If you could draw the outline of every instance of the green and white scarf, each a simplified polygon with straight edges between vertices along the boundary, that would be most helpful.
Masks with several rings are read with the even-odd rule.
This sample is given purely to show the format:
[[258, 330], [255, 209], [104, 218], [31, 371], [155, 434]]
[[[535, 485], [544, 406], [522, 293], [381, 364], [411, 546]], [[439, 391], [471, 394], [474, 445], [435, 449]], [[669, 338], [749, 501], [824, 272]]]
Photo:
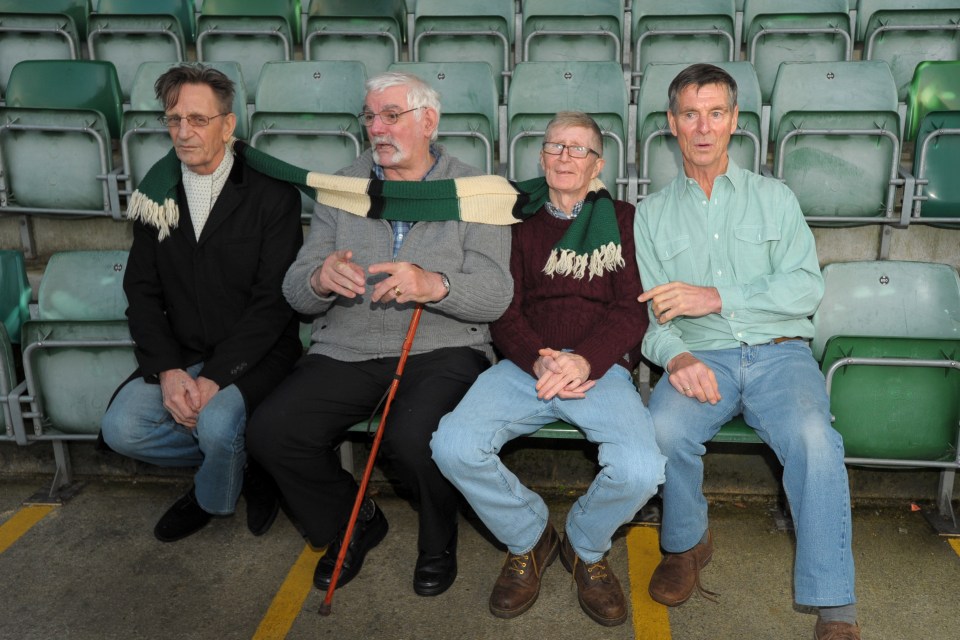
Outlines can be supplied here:
[[[291, 183], [321, 204], [364, 217], [406, 221], [459, 221], [499, 225], [509, 225], [531, 217], [548, 198], [548, 188], [543, 177], [517, 182], [493, 175], [430, 181], [389, 181], [324, 174], [299, 168], [255, 149], [246, 143], [235, 139], [230, 142], [234, 152], [252, 168], [270, 177]], [[552, 251], [543, 272], [581, 279], [587, 273], [591, 279], [624, 266], [619, 231], [612, 198], [601, 181], [594, 179], [581, 211]], [[129, 218], [157, 228], [161, 242], [179, 222], [176, 187], [181, 178], [181, 164], [173, 149], [149, 170], [130, 199], [127, 213]]]

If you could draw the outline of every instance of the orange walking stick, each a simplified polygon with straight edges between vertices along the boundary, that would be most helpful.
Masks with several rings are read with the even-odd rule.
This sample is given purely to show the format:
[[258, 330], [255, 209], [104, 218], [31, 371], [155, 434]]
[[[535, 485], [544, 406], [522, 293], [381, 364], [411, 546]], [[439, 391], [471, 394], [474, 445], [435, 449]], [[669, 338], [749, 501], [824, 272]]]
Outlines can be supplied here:
[[344, 561], [371, 475], [382, 438], [387, 419], [419, 322], [424, 305], [418, 303], [415, 308], [402, 346], [401, 353], [388, 393], [381, 419], [375, 434], [366, 466], [347, 525], [344, 536], [325, 597], [319, 608], [319, 614], [323, 616], [329, 616], [331, 612], [331, 602]]

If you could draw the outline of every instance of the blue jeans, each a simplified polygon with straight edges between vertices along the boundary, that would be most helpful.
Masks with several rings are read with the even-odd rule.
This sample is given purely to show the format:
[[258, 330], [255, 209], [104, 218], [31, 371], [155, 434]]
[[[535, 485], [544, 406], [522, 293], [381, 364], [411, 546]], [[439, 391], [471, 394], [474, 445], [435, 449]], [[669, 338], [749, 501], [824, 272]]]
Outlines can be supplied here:
[[667, 459], [660, 546], [670, 553], [684, 552], [697, 544], [708, 527], [707, 504], [702, 492], [704, 443], [710, 440], [728, 420], [742, 413], [745, 421], [772, 448], [784, 468], [783, 484], [792, 512], [796, 534], [796, 553], [794, 571], [794, 594], [797, 604], [812, 606], [837, 606], [854, 603], [854, 570], [852, 553], [850, 501], [842, 438], [832, 427], [824, 379], [806, 343], [799, 340], [713, 351], [696, 351], [692, 353], [715, 372], [722, 400], [714, 406], [676, 392], [665, 375], [654, 389], [650, 402], [658, 445]]
[[[160, 385], [146, 383], [141, 376], [126, 383], [118, 392], [103, 418], [101, 427], [105, 442], [116, 452], [157, 466], [200, 466], [194, 478], [197, 503], [206, 511], [216, 515], [232, 514], [241, 490], [246, 456], [244, 437], [246, 418], [245, 400], [235, 385], [230, 385], [218, 391], [200, 413], [194, 430], [176, 423], [164, 406]], [[202, 368], [201, 363], [186, 369], [195, 379]]]
[[569, 511], [565, 533], [578, 556], [585, 562], [598, 562], [610, 548], [612, 535], [652, 496], [664, 478], [664, 459], [657, 450], [651, 419], [625, 368], [614, 365], [582, 399], [545, 401], [537, 398], [534, 377], [505, 359], [480, 376], [454, 411], [443, 417], [431, 443], [433, 457], [442, 473], [459, 489], [488, 528], [514, 554], [528, 553], [536, 544], [548, 524], [548, 509], [541, 497], [523, 485], [503, 464], [497, 454], [506, 442], [535, 432], [542, 426], [560, 419], [576, 425], [590, 442], [599, 444], [599, 475]]

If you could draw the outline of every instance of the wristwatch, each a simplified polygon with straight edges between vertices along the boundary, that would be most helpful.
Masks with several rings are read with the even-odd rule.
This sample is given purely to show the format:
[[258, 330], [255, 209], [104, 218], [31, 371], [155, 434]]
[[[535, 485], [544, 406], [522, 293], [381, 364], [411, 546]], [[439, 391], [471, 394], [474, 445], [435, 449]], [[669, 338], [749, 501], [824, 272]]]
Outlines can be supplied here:
[[448, 277], [445, 273], [438, 272], [441, 279], [442, 284], [446, 291], [445, 298], [449, 293], [451, 288], [450, 281]]

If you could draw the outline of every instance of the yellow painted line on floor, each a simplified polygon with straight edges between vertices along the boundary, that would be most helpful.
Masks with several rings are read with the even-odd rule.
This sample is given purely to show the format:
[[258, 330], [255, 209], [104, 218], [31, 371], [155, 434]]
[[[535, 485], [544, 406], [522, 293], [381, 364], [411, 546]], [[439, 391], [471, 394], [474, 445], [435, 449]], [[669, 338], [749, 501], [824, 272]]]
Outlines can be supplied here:
[[56, 505], [32, 505], [23, 507], [0, 526], [0, 554], [5, 551], [36, 524], [54, 509]]
[[646, 526], [631, 526], [626, 537], [632, 600], [634, 633], [636, 640], [671, 640], [668, 608], [652, 600], [648, 593], [648, 586], [653, 572], [660, 560], [658, 528]]
[[303, 607], [303, 603], [313, 587], [313, 574], [317, 563], [326, 549], [316, 550], [307, 545], [290, 571], [270, 605], [252, 640], [283, 640], [286, 636]]
[[947, 540], [957, 555], [960, 556], [960, 538], [951, 538]]

